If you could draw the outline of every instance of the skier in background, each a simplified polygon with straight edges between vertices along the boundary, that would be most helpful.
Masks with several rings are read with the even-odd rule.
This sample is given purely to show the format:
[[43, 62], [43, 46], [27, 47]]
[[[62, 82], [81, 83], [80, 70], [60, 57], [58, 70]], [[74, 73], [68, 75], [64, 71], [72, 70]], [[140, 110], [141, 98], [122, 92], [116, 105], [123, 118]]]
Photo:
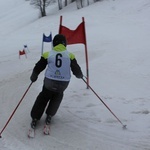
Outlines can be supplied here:
[[67, 42], [65, 36], [60, 34], [56, 34], [53, 40], [53, 48], [50, 52], [46, 52], [42, 55], [40, 60], [36, 63], [30, 78], [31, 82], [35, 82], [37, 79], [39, 74], [46, 68], [44, 81], [43, 82], [43, 86], [42, 90], [37, 97], [31, 111], [31, 116], [32, 120], [31, 125], [32, 128], [35, 128], [38, 120], [41, 118], [45, 110], [46, 116], [45, 122], [47, 125], [51, 123], [51, 119], [56, 113], [58, 109], [63, 98], [63, 95], [66, 88], [67, 88], [70, 81], [71, 75], [71, 71], [78, 78], [83, 78], [83, 75], [81, 69], [76, 60], [75, 55], [67, 51], [66, 46], [67, 46]]

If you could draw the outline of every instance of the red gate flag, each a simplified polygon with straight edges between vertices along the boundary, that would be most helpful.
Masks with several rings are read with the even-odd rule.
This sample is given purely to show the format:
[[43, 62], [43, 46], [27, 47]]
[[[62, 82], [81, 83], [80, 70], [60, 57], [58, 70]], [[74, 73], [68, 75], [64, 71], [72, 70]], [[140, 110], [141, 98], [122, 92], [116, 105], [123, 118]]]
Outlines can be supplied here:
[[25, 53], [26, 55], [25, 50], [20, 51], [19, 49], [19, 55], [24, 55]]
[[85, 34], [84, 23], [83, 21], [82, 23], [80, 23], [78, 27], [74, 30], [70, 30], [70, 29], [64, 26], [60, 25], [59, 32], [59, 34], [62, 34], [66, 36], [67, 42], [68, 45], [73, 44], [77, 44], [79, 43], [86, 44]]
[[62, 25], [62, 16], [60, 16], [60, 23], [59, 30], [59, 34], [63, 34], [66, 37], [67, 41], [67, 45], [76, 44], [80, 44], [78, 43], [84, 44], [85, 48], [85, 52], [86, 66], [86, 76], [87, 84], [87, 88], [90, 88], [88, 87], [89, 83], [89, 72], [88, 61], [88, 57], [87, 46], [86, 37], [85, 26], [84, 17], [82, 17], [82, 21], [75, 30], [71, 30], [68, 28]]
[[19, 59], [21, 55], [25, 55], [26, 59], [27, 57], [25, 50], [21, 50], [23, 51], [19, 50]]

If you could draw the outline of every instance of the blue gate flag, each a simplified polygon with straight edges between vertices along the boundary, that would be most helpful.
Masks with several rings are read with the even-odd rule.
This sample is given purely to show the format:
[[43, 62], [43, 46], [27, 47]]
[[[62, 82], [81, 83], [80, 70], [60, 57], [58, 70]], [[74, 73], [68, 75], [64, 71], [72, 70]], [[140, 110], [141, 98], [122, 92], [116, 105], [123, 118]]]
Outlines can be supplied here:
[[52, 40], [52, 35], [51, 32], [49, 36], [45, 36], [45, 34], [43, 34], [43, 42], [51, 42]]

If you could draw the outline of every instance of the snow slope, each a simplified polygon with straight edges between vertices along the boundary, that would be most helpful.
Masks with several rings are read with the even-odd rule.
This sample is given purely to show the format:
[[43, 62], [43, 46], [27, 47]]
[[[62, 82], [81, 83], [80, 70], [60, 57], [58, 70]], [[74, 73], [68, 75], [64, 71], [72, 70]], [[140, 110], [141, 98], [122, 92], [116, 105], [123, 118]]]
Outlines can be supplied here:
[[[91, 5], [83, 9], [77, 10], [75, 4], [72, 4], [60, 11], [57, 10], [57, 3], [50, 6], [48, 10], [48, 16], [43, 18], [39, 18], [38, 10], [34, 9], [29, 5], [29, 1], [21, 0], [6, 0], [1, 2], [0, 9], [0, 89], [0, 129], [2, 129], [30, 83], [30, 77], [33, 67], [40, 57], [42, 42], [42, 34], [44, 33], [48, 36], [51, 30], [54, 35], [58, 33], [60, 15], [63, 15], [63, 24], [71, 29], [75, 29], [82, 20], [82, 17], [85, 17], [87, 41], [88, 45], [90, 81], [91, 86], [108, 106], [123, 123], [127, 125], [127, 130], [123, 130], [122, 126], [94, 94], [91, 90], [86, 89], [85, 83], [82, 80], [76, 79], [73, 75], [70, 83], [58, 112], [52, 121], [50, 137], [42, 135], [42, 126], [44, 122], [45, 116], [44, 114], [39, 124], [35, 139], [28, 139], [27, 134], [31, 120], [30, 115], [30, 111], [37, 95], [41, 91], [44, 72], [39, 75], [38, 81], [33, 84], [7, 127], [2, 134], [0, 145], [0, 150], [32, 150], [36, 149], [41, 150], [49, 149], [54, 150], [130, 150], [150, 150], [150, 91], [150, 58], [150, 19], [150, 4], [149, 0], [105, 0]], [[85, 75], [84, 45], [76, 45], [68, 46], [68, 50], [74, 53]], [[23, 49], [24, 44], [27, 44], [30, 52], [27, 55], [27, 60], [23, 55], [19, 60], [18, 55], [18, 51]], [[51, 49], [50, 44], [44, 44], [44, 51]]]

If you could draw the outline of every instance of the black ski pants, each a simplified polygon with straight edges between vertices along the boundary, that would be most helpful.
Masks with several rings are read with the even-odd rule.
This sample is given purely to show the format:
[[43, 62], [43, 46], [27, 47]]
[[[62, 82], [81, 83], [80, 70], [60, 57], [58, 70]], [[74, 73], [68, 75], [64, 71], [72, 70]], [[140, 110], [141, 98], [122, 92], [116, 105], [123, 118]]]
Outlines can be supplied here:
[[[31, 111], [31, 115], [32, 119], [35, 119], [40, 120], [40, 119], [42, 116], [44, 112], [44, 110], [47, 115], [49, 115], [54, 116], [56, 113], [58, 109], [63, 98], [63, 92], [60, 93], [58, 92], [51, 91], [47, 89], [43, 86], [43, 89], [42, 90], [37, 97], [35, 102], [33, 106]], [[46, 112], [45, 110], [46, 108]]]

